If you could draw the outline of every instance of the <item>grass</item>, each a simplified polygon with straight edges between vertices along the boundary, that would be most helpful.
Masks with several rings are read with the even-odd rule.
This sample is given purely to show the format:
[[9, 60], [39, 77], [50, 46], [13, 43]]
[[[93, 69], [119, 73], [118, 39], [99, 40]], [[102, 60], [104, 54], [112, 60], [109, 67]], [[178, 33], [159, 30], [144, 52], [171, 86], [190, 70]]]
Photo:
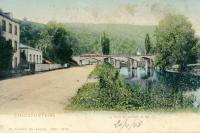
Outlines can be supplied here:
[[130, 87], [126, 82], [113, 67], [108, 64], [104, 64], [102, 65], [98, 65], [89, 76], [94, 77], [98, 77], [100, 82], [94, 83], [87, 83], [80, 88], [76, 96], [71, 99], [71, 104], [67, 106], [67, 110], [96, 111], [127, 111], [158, 112], [195, 112], [198, 110], [193, 107], [194, 96], [190, 95], [186, 97], [183, 93], [176, 90], [166, 94], [161, 88], [154, 88], [149, 90], [145, 88], [142, 88], [139, 86]]
[[81, 87], [78, 91], [76, 96], [71, 99], [72, 100], [71, 104], [66, 108], [68, 109], [75, 110], [79, 109], [77, 110], [89, 110], [96, 109], [98, 104], [98, 100], [97, 99], [99, 88], [99, 84], [97, 83], [87, 83]]

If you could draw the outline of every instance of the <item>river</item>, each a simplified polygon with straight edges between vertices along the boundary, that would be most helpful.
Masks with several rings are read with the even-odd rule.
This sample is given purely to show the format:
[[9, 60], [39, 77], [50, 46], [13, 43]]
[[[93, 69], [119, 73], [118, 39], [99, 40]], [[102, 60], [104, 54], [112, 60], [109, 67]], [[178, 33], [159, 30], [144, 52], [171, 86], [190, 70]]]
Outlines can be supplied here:
[[143, 88], [149, 89], [158, 88], [163, 89], [167, 91], [170, 91], [175, 89], [179, 91], [183, 91], [186, 93], [192, 93], [196, 96], [196, 100], [194, 104], [194, 105], [199, 107], [200, 105], [200, 76], [196, 76], [189, 74], [185, 74], [170, 72], [160, 72], [156, 70], [152, 69], [142, 68], [132, 69], [128, 69], [127, 67], [123, 67], [117, 71], [126, 79], [131, 86], [139, 86]]

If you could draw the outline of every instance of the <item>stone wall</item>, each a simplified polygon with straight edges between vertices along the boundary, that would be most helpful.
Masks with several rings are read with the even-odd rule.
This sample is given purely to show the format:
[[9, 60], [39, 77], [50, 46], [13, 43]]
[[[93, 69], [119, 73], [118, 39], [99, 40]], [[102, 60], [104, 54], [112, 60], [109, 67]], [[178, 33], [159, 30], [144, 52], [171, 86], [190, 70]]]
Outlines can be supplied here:
[[35, 72], [39, 72], [53, 70], [63, 68], [63, 66], [59, 64], [35, 64]]

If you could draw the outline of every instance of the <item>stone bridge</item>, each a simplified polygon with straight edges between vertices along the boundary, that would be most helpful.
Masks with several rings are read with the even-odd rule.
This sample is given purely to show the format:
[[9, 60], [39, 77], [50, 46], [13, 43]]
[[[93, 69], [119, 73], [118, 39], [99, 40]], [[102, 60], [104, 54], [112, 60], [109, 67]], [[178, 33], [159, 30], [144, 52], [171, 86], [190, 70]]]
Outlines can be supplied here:
[[130, 56], [124, 56], [108, 55], [83, 55], [81, 56], [74, 56], [73, 58], [79, 65], [94, 64], [100, 64], [104, 62], [107, 62], [111, 64], [116, 68], [119, 68], [125, 66], [129, 68], [137, 68], [141, 63], [145, 64], [145, 66], [149, 67], [153, 67], [155, 59], [155, 56], [144, 55]]

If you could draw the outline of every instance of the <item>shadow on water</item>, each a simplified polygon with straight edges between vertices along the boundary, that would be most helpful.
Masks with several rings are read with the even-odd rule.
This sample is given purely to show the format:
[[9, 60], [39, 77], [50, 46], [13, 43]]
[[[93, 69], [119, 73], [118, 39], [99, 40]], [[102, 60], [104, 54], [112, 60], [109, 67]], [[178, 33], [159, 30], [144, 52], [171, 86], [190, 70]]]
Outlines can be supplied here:
[[145, 68], [129, 69], [126, 67], [121, 67], [123, 68], [119, 69], [119, 73], [126, 79], [131, 86], [138, 85], [136, 86], [140, 86], [144, 88], [163, 88], [167, 90], [174, 89], [185, 91], [189, 91], [196, 90], [200, 88], [200, 76], [196, 76], [188, 74], [184, 74], [169, 72], [160, 72], [151, 68]]
[[174, 92], [182, 91], [183, 92], [192, 94], [195, 96], [195, 100], [193, 104], [195, 107], [199, 108], [199, 112], [200, 110], [200, 76], [197, 76], [189, 74], [185, 74], [170, 72], [160, 72], [154, 69], [141, 68], [133, 69], [128, 69], [127, 67], [123, 67], [117, 71], [124, 77], [131, 86], [137, 86], [150, 92], [150, 90], [157, 89], [162, 89], [167, 94], [171, 94]]

